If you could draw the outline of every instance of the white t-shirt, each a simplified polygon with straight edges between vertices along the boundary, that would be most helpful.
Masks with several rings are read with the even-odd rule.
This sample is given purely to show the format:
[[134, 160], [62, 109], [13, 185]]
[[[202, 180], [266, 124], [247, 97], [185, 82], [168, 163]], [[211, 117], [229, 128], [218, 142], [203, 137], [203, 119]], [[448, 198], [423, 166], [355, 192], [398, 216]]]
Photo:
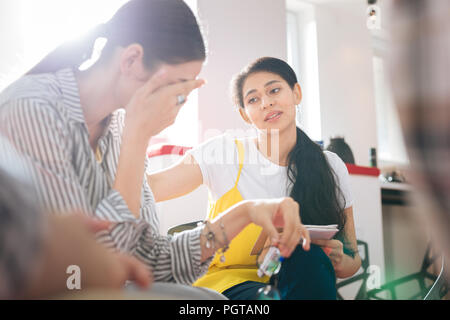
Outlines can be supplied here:
[[[254, 138], [240, 139], [244, 147], [245, 152], [244, 163], [239, 182], [238, 189], [245, 200], [260, 199], [266, 199], [284, 197], [289, 195], [292, 188], [292, 184], [288, 178], [286, 166], [280, 166], [272, 162], [263, 155], [257, 148], [254, 142]], [[232, 136], [225, 134], [213, 138], [194, 148], [188, 151], [199, 164], [203, 178], [203, 183], [207, 185], [214, 201], [216, 201], [232, 188], [236, 181], [239, 169], [238, 152], [235, 140]], [[337, 178], [337, 182], [343, 194], [345, 201], [345, 208], [352, 207], [353, 201], [349, 186], [349, 174], [347, 168], [341, 159], [334, 152], [324, 151], [326, 157]]]

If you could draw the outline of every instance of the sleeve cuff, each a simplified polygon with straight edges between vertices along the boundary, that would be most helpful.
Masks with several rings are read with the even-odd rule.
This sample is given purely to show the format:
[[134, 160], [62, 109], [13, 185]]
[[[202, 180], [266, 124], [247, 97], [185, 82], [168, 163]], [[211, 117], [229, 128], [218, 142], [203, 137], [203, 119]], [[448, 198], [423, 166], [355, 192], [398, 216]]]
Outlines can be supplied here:
[[103, 233], [101, 232], [97, 234], [98, 240], [108, 247], [112, 247], [121, 252], [133, 253], [142, 235], [149, 226], [147, 222], [141, 219], [137, 219], [130, 211], [126, 203], [121, 194], [117, 191], [112, 189], [108, 194], [109, 195], [100, 202], [95, 212], [95, 217], [99, 219], [111, 221], [116, 224], [108, 231]]
[[107, 197], [102, 200], [97, 207], [95, 214], [98, 219], [109, 220], [109, 221], [118, 222], [135, 221], [136, 219], [129, 209], [128, 206], [122, 196], [117, 190], [111, 189], [108, 194]]
[[203, 227], [197, 227], [197, 228], [177, 234], [172, 240], [171, 247], [173, 262], [173, 272], [174, 278], [177, 283], [191, 284], [197, 280], [200, 277], [206, 273], [213, 258], [212, 256], [203, 262], [201, 262], [201, 243], [200, 238]]

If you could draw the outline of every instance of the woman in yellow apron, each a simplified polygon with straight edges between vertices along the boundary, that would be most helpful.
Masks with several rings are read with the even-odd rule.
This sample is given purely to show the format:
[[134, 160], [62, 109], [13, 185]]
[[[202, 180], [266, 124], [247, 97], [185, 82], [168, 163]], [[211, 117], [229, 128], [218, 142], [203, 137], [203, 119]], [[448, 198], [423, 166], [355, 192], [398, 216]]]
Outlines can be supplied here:
[[[302, 94], [294, 71], [282, 60], [268, 57], [257, 59], [233, 79], [233, 100], [242, 118], [256, 130], [256, 138], [235, 139], [225, 135], [216, 137], [189, 151], [179, 163], [165, 170], [150, 175], [149, 179], [156, 201], [168, 200], [190, 192], [202, 184], [206, 184], [210, 192], [209, 219], [244, 199], [275, 198], [282, 196], [290, 196], [300, 204], [300, 216], [303, 224], [338, 224], [340, 232], [331, 240], [316, 240], [308, 252], [299, 245], [290, 257], [283, 262], [278, 278], [278, 286], [282, 299], [336, 299], [335, 277], [343, 278], [351, 276], [359, 269], [361, 261], [356, 251], [356, 238], [353, 221], [352, 200], [348, 184], [348, 173], [344, 164], [336, 154], [321, 150], [296, 124], [296, 106], [301, 102]], [[254, 225], [248, 225], [231, 243], [223, 261], [216, 255], [205, 275], [196, 281], [195, 285], [212, 288], [232, 299], [255, 299], [257, 291], [269, 281], [268, 277], [262, 278], [257, 277], [257, 258], [261, 244], [255, 245], [257, 241], [265, 237], [260, 237], [261, 229]]]

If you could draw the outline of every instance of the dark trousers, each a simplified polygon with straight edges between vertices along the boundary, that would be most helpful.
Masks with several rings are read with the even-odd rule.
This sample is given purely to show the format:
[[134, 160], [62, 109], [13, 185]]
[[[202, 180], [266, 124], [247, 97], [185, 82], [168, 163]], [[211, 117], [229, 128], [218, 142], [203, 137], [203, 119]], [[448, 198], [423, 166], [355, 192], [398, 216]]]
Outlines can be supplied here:
[[[318, 245], [311, 245], [310, 251], [304, 251], [302, 247], [298, 246], [291, 256], [283, 262], [279, 273], [271, 278], [271, 285], [276, 284], [282, 300], [336, 300], [336, 278], [334, 269], [329, 258]], [[256, 299], [258, 290], [268, 284], [251, 281], [247, 281], [230, 288], [222, 292], [226, 297], [232, 300], [243, 300]]]

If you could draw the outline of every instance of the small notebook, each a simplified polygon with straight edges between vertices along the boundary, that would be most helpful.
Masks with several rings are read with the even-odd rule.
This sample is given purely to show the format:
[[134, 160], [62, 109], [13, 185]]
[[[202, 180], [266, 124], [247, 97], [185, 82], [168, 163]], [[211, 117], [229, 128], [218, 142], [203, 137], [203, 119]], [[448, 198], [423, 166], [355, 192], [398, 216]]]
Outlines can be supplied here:
[[[328, 240], [332, 239], [334, 235], [338, 232], [338, 225], [334, 224], [335, 225], [305, 225], [309, 232], [311, 240]], [[252, 250], [251, 255], [256, 255], [260, 253], [264, 247], [267, 241], [267, 234], [263, 231], [258, 238]]]
[[311, 240], [329, 240], [339, 231], [338, 229], [338, 225], [305, 225], [305, 226], [309, 231]]

